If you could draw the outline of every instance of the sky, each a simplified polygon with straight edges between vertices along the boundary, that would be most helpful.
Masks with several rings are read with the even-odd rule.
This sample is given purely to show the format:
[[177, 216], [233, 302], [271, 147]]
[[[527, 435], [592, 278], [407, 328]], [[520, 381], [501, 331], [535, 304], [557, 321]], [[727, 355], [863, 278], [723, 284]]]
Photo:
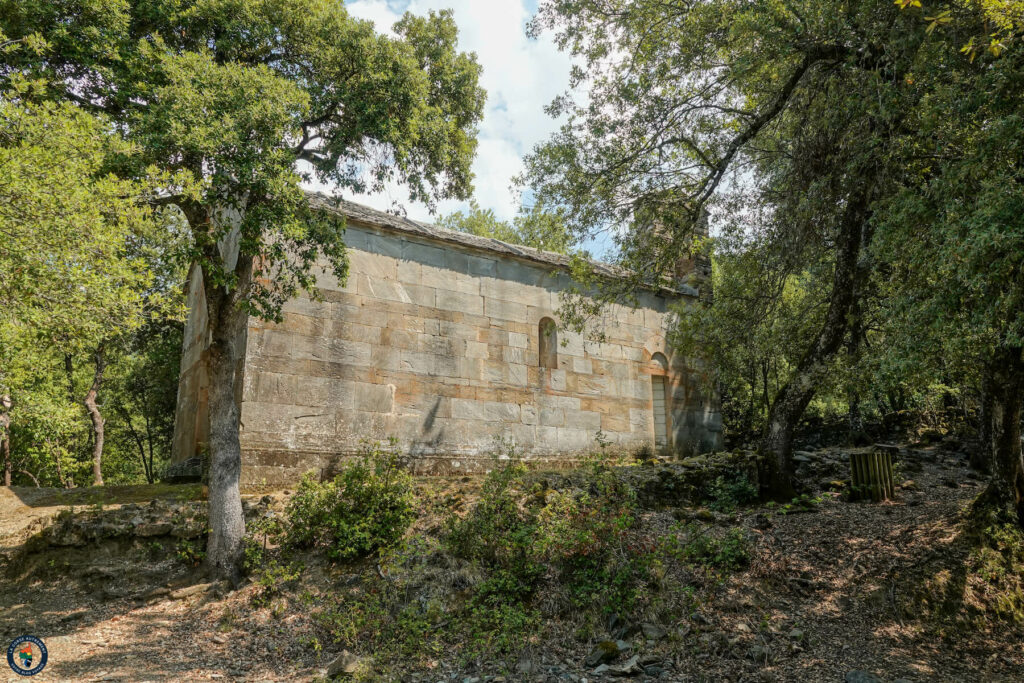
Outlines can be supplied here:
[[[526, 37], [525, 26], [536, 10], [536, 0], [356, 0], [345, 5], [351, 15], [373, 21], [378, 31], [387, 32], [406, 10], [421, 15], [430, 10], [452, 9], [459, 29], [459, 50], [475, 52], [482, 67], [481, 85], [488, 91], [485, 113], [479, 129], [477, 156], [473, 164], [475, 198], [482, 208], [493, 210], [499, 219], [511, 219], [517, 212], [519, 200], [511, 188], [512, 180], [523, 168], [522, 159], [536, 144], [546, 139], [560, 125], [543, 111], [543, 107], [569, 86], [570, 58], [558, 51], [549, 34], [533, 40]], [[424, 205], [411, 202], [402, 187], [396, 185], [384, 193], [373, 195], [345, 194], [346, 198], [383, 210], [394, 210], [396, 203], [412, 218], [435, 223], [437, 215], [431, 216]], [[438, 205], [438, 216], [468, 207], [468, 202], [445, 201]]]

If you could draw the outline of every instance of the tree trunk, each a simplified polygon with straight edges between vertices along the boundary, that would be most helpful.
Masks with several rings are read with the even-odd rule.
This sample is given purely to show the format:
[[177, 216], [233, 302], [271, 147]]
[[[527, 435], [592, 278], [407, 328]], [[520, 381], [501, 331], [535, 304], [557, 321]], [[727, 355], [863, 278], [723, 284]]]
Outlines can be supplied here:
[[240, 276], [231, 292], [204, 274], [204, 283], [211, 337], [208, 350], [210, 431], [209, 448], [210, 453], [208, 515], [211, 530], [207, 548], [208, 569], [213, 577], [238, 582], [240, 575], [245, 529], [240, 493], [241, 458], [239, 433], [240, 423], [240, 408], [236, 396], [238, 342], [244, 334], [247, 323], [247, 313], [239, 305], [240, 295], [248, 290], [253, 264], [250, 258], [248, 263], [239, 263], [234, 272]]
[[991, 392], [992, 396], [991, 445], [994, 474], [984, 495], [988, 501], [1010, 512], [1017, 524], [1024, 528], [1024, 460], [1021, 442], [1021, 419], [1024, 412], [1024, 350], [1020, 347], [1004, 347], [997, 352], [992, 375]]
[[115, 409], [132, 437], [138, 449], [141, 463], [144, 469], [144, 473], [149, 484], [154, 483], [154, 478], [152, 472], [152, 452], [150, 449], [150, 459], [147, 464], [147, 454], [144, 442], [141, 436], [136, 429], [128, 411], [123, 406], [117, 405]]
[[89, 414], [93, 431], [93, 485], [102, 487], [103, 481], [101, 468], [105, 434], [105, 421], [98, 407], [97, 398], [102, 381], [106, 363], [104, 346], [102, 344], [96, 349], [94, 374], [92, 382], [83, 401], [85, 407]]
[[13, 467], [10, 455], [10, 416], [9, 412], [10, 400], [10, 396], [3, 393], [0, 397], [0, 456], [2, 456], [4, 469], [3, 482], [3, 486], [11, 487]]
[[[862, 346], [864, 331], [862, 304], [858, 295], [851, 308], [849, 337], [847, 343], [847, 350], [848, 364], [851, 374], [858, 372], [862, 354]], [[864, 438], [864, 423], [861, 408], [861, 399], [856, 380], [850, 376], [847, 389], [848, 411], [847, 418], [848, 436], [851, 443], [858, 444], [858, 441]]]
[[65, 479], [63, 473], [60, 458], [60, 448], [47, 438], [46, 442], [48, 447], [54, 458], [56, 472], [59, 483], [64, 488], [71, 488], [73, 483], [70, 479]]
[[37, 488], [40, 488], [40, 483], [37, 477], [33, 473], [23, 469], [17, 471], [27, 476], [32, 480]]
[[843, 215], [836, 243], [836, 253], [830, 302], [824, 323], [811, 346], [804, 355], [789, 380], [779, 391], [771, 408], [766, 433], [761, 445], [761, 451], [766, 456], [764, 477], [762, 484], [772, 496], [781, 499], [792, 498], [795, 492], [793, 478], [792, 445], [794, 431], [820, 383], [826, 376], [830, 363], [842, 347], [849, 325], [850, 314], [859, 295], [859, 285], [863, 281], [865, 265], [861, 263], [861, 255], [869, 236], [869, 207], [872, 185], [869, 177], [851, 196]]
[[979, 447], [970, 453], [970, 466], [977, 471], [983, 473], [990, 473], [992, 466], [992, 445], [993, 387], [994, 375], [993, 368], [989, 365], [983, 369], [980, 394], [979, 427], [978, 431], [979, 441]]

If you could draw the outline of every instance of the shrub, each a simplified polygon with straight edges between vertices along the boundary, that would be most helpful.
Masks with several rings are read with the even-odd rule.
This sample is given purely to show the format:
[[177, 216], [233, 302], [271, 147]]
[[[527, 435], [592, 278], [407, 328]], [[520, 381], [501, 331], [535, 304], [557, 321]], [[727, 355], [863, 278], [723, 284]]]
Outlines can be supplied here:
[[544, 578], [550, 573], [558, 575], [574, 606], [583, 607], [598, 602], [610, 610], [625, 609], [631, 606], [647, 575], [646, 549], [634, 544], [630, 536], [638, 520], [635, 494], [606, 467], [593, 464], [584, 490], [553, 491], [540, 482], [531, 487], [525, 482], [525, 467], [514, 461], [488, 474], [483, 486], [481, 501], [464, 519], [451, 519], [446, 540], [454, 555], [477, 562], [490, 573], [490, 578], [477, 588], [477, 605], [485, 593], [487, 603], [528, 603]]
[[697, 534], [682, 547], [682, 554], [685, 559], [696, 564], [714, 568], [728, 570], [739, 569], [748, 565], [750, 560], [749, 542], [743, 531], [737, 528], [732, 528], [721, 538], [717, 538], [704, 533]]
[[749, 504], [758, 500], [759, 491], [756, 485], [751, 482], [744, 476], [738, 474], [729, 477], [719, 476], [710, 485], [707, 492], [710, 499], [708, 507], [719, 512], [731, 512], [740, 506]]
[[365, 447], [357, 461], [346, 464], [332, 481], [319, 482], [309, 473], [303, 478], [287, 509], [287, 519], [283, 542], [287, 548], [320, 548], [333, 560], [348, 560], [367, 555], [397, 543], [415, 518], [413, 478], [401, 469], [395, 441], [391, 441], [387, 448], [375, 443]]

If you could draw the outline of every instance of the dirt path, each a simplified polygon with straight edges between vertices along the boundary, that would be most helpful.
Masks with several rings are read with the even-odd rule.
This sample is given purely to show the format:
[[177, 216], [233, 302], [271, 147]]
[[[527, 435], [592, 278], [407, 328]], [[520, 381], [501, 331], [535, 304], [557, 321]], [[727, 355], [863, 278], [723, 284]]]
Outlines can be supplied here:
[[942, 681], [1019, 681], [1024, 671], [1024, 656], [1014, 640], [996, 641], [975, 633], [970, 648], [954, 648], [923, 632], [901, 609], [901, 592], [912, 589], [905, 580], [924, 558], [943, 553], [958, 554], [956, 520], [962, 509], [977, 495], [981, 482], [975, 480], [959, 458], [938, 458], [938, 462], [912, 475], [919, 491], [903, 491], [896, 502], [877, 504], [850, 504], [837, 499], [826, 500], [817, 512], [772, 517], [769, 529], [763, 530], [754, 574], [764, 579], [759, 585], [738, 576], [734, 597], [747, 606], [738, 616], [722, 619], [723, 627], [737, 629], [744, 622], [755, 631], [751, 618], [760, 614], [768, 627], [774, 649], [772, 665], [763, 668], [760, 674], [775, 674], [777, 680], [840, 681], [847, 672], [857, 670], [873, 672], [885, 680]]

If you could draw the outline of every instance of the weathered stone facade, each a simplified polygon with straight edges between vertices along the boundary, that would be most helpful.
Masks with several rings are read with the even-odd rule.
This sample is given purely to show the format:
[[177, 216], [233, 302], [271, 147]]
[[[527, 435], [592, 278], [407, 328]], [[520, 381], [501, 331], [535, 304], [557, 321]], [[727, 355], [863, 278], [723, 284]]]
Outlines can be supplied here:
[[[702, 394], [693, 371], [664, 344], [671, 300], [696, 297], [695, 290], [643, 292], [636, 309], [610, 305], [600, 327], [604, 341], [595, 342], [563, 329], [549, 330], [556, 320], [560, 294], [571, 285], [563, 257], [482, 238], [458, 234], [347, 203], [335, 209], [346, 215], [351, 274], [343, 287], [332, 277], [320, 278], [321, 301], [300, 297], [286, 303], [282, 324], [250, 320], [245, 346], [241, 400], [244, 486], [286, 486], [307, 470], [330, 471], [338, 460], [357, 451], [362, 441], [395, 438], [421, 472], [475, 471], [489, 467], [497, 438], [514, 441], [526, 458], [562, 465], [596, 446], [597, 433], [614, 447], [635, 448], [646, 442], [686, 451], [704, 451], [721, 446], [721, 422], [715, 397]], [[190, 288], [192, 311], [186, 333], [175, 440], [175, 460], [189, 457], [201, 448], [206, 433], [202, 347], [205, 341], [200, 278], [192, 277]]]

